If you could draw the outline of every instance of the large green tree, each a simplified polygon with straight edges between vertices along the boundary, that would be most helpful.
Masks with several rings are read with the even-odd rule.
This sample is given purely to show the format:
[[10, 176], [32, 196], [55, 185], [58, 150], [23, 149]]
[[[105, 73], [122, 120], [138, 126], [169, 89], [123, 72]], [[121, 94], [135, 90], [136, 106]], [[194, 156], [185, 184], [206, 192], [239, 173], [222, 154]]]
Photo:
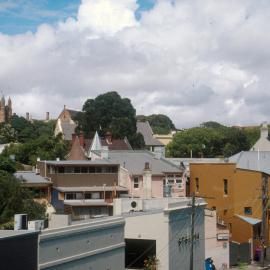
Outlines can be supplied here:
[[0, 228], [5, 228], [5, 223], [12, 221], [14, 214], [19, 213], [27, 213], [29, 219], [45, 219], [45, 215], [46, 209], [45, 205], [39, 204], [33, 200], [33, 194], [27, 189], [22, 186], [21, 182], [12, 175], [5, 171], [0, 170]]
[[247, 137], [243, 131], [236, 128], [227, 127], [215, 122], [208, 122], [203, 124], [199, 127], [191, 128], [178, 133], [174, 136], [173, 140], [167, 147], [167, 155], [174, 157], [191, 157], [191, 153], [193, 157], [215, 157], [222, 156], [227, 157], [232, 155], [243, 150], [248, 150], [250, 147]]
[[92, 136], [96, 130], [102, 137], [108, 132], [112, 133], [113, 138], [118, 139], [122, 139], [126, 137], [129, 139], [131, 144], [135, 143], [138, 148], [141, 141], [140, 135], [136, 135], [136, 111], [128, 98], [122, 98], [117, 92], [113, 91], [98, 96], [94, 99], [89, 99], [84, 103], [82, 113], [77, 114], [76, 119], [78, 126], [77, 130], [82, 130], [86, 136]]
[[161, 114], [153, 114], [148, 116], [140, 115], [137, 116], [137, 120], [142, 121], [148, 121], [152, 129], [155, 134], [167, 134], [171, 132], [173, 130], [175, 130], [175, 127], [172, 121], [168, 116]]

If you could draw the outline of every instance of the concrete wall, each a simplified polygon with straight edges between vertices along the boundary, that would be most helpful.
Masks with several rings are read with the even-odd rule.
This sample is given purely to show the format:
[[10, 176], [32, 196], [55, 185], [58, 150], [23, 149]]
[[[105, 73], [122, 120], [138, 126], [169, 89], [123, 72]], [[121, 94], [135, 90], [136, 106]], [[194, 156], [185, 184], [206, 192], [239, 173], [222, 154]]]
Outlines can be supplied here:
[[108, 219], [103, 219], [84, 222], [62, 228], [43, 231], [40, 236], [39, 263], [40, 269], [59, 270], [108, 270], [124, 270], [124, 220], [121, 218], [106, 218]]
[[[24, 269], [31, 270], [37, 270], [38, 264], [38, 232], [20, 231], [0, 231], [0, 269], [7, 270], [11, 269], [14, 270], [20, 270]], [[5, 235], [7, 234], [11, 234], [7, 237]]]
[[[184, 269], [189, 269], [190, 261], [190, 241], [187, 243], [183, 243], [179, 245], [179, 239], [183, 237], [190, 239], [191, 231], [191, 208], [185, 208], [178, 211], [174, 211], [170, 212], [169, 217], [169, 268], [167, 268], [171, 270]], [[204, 207], [197, 207], [196, 209], [194, 234], [198, 234], [199, 239], [194, 241], [194, 246], [193, 253], [194, 251], [193, 269], [204, 270], [205, 250], [205, 244], [204, 211]]]
[[[178, 202], [170, 204], [167, 203], [167, 208], [164, 210], [159, 210], [140, 213], [136, 213], [125, 215], [126, 224], [125, 227], [125, 238], [132, 239], [141, 239], [156, 240], [156, 256], [159, 262], [158, 266], [158, 270], [168, 270], [189, 269], [190, 247], [190, 243], [184, 244], [180, 246], [178, 241], [182, 237], [190, 237], [190, 221], [191, 211], [190, 207], [186, 207], [187, 200], [185, 206]], [[195, 233], [199, 234], [200, 239], [195, 242], [194, 249], [194, 269], [200, 270], [204, 269], [205, 250], [204, 221], [204, 206], [196, 207]]]

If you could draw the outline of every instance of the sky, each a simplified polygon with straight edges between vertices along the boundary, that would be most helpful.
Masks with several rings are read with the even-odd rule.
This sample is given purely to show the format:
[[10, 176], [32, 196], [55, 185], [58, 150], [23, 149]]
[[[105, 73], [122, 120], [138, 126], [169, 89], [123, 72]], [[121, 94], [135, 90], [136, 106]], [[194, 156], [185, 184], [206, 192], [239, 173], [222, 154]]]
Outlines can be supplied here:
[[269, 119], [270, 50], [270, 39], [268, 23], [270, 11], [270, 2], [266, 0], [203, 0], [68, 0], [0, 0], [0, 90], [6, 97], [11, 96], [14, 112], [20, 115], [30, 112], [33, 118], [43, 118], [48, 110], [53, 118], [58, 116], [64, 106], [75, 109], [81, 109], [85, 100], [109, 91], [117, 91], [121, 96], [130, 98], [138, 114], [146, 114], [161, 113], [169, 116], [178, 128], [192, 127], [209, 120], [220, 122], [227, 125], [253, 125]]

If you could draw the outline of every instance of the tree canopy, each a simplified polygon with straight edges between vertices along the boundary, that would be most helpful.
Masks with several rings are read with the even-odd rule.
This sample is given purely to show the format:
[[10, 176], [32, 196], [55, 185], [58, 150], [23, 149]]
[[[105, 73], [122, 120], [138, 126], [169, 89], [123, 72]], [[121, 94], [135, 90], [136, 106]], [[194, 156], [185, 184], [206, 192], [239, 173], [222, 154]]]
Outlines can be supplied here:
[[31, 121], [26, 120], [25, 118], [14, 115], [11, 119], [10, 124], [2, 124], [0, 127], [0, 143], [10, 143], [10, 146], [6, 147], [2, 154], [2, 157], [8, 158], [12, 155], [14, 155], [17, 162], [25, 164], [35, 165], [38, 157], [42, 159], [55, 159], [58, 157], [64, 159], [67, 154], [68, 150], [68, 145], [62, 140], [61, 136], [54, 137], [54, 131], [55, 121], [41, 121], [37, 120]]
[[97, 130], [102, 137], [108, 132], [112, 133], [113, 138], [118, 139], [122, 139], [127, 137], [132, 145], [134, 143], [138, 148], [141, 141], [140, 135], [136, 135], [136, 111], [128, 98], [122, 98], [117, 92], [113, 91], [98, 96], [94, 99], [89, 99], [84, 103], [82, 112], [77, 114], [75, 119], [78, 123], [77, 131], [82, 130], [86, 136], [90, 136], [94, 134]]
[[142, 121], [148, 121], [152, 129], [155, 134], [168, 134], [173, 130], [175, 130], [175, 127], [172, 121], [168, 116], [161, 114], [153, 114], [148, 116], [140, 115], [137, 116], [137, 120]]
[[26, 188], [22, 187], [21, 182], [12, 175], [5, 171], [0, 170], [0, 228], [5, 228], [5, 223], [12, 221], [14, 214], [19, 213], [27, 213], [30, 220], [31, 219], [45, 219], [45, 215], [46, 209], [45, 205], [39, 204], [33, 200], [33, 194]]
[[190, 157], [192, 152], [192, 157], [215, 157], [222, 156], [227, 157], [232, 155], [241, 151], [248, 150], [250, 146], [248, 138], [244, 131], [237, 128], [231, 127], [227, 127], [215, 122], [206, 122], [199, 127], [191, 128], [178, 133], [174, 136], [173, 140], [167, 147], [167, 155], [174, 157]]

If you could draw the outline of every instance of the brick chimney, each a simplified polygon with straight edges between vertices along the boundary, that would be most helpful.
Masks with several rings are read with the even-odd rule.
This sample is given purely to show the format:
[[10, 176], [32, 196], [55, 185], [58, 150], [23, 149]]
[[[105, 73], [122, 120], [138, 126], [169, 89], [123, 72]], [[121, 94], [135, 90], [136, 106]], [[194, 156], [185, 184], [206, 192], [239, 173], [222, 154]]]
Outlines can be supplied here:
[[49, 121], [50, 116], [49, 118], [49, 112], [46, 112], [46, 121]]
[[74, 144], [75, 140], [77, 135], [74, 133], [72, 135], [72, 144]]
[[80, 132], [79, 137], [80, 146], [84, 148], [85, 148], [85, 145], [84, 134], [81, 130]]
[[30, 120], [30, 116], [29, 112], [26, 112], [26, 120], [29, 121]]

